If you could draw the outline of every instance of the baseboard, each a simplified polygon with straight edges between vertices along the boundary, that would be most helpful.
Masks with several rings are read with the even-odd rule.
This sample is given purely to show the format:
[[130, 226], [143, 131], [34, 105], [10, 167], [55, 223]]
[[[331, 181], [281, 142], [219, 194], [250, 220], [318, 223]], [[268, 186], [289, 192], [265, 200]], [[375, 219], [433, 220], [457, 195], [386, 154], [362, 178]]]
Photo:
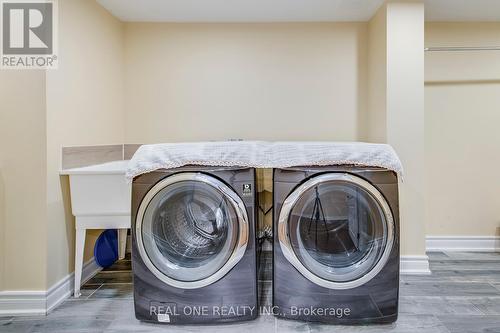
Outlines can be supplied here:
[[500, 236], [426, 236], [426, 250], [430, 252], [435, 251], [457, 251], [480, 252], [500, 252]]
[[427, 275], [431, 273], [429, 266], [429, 260], [428, 256], [424, 255], [415, 255], [411, 256], [401, 256], [400, 261], [400, 274], [417, 275]]
[[[38, 315], [44, 315], [54, 309], [66, 299], [72, 295], [74, 287], [74, 273], [71, 273], [56, 283], [46, 291], [4, 291], [0, 292], [0, 316], [15, 316]], [[82, 284], [91, 278], [101, 270], [93, 258], [92, 258], [83, 265], [82, 278]]]
[[46, 315], [46, 291], [2, 291], [0, 294], [0, 316], [17, 316], [40, 315]]

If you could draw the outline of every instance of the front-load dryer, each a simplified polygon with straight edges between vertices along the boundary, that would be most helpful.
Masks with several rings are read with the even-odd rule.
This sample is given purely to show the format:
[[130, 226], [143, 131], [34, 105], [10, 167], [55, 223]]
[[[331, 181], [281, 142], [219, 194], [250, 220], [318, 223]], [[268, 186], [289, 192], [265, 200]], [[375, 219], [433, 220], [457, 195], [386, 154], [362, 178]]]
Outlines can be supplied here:
[[132, 261], [135, 313], [138, 320], [174, 324], [218, 323], [254, 319], [257, 315], [257, 282], [255, 240], [255, 170], [250, 168], [220, 168], [199, 166], [156, 171], [140, 175], [133, 180], [132, 191]]
[[349, 324], [384, 323], [396, 321], [398, 312], [399, 274], [399, 219], [397, 174], [383, 168], [346, 166], [311, 167], [280, 169], [274, 170], [274, 229], [273, 312], [280, 317], [315, 322]]

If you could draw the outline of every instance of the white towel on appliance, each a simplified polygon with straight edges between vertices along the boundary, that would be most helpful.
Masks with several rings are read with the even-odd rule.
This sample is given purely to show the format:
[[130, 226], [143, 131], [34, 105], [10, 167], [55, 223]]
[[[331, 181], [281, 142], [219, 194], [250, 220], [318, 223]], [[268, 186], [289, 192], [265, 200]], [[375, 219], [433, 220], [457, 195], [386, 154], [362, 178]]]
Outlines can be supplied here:
[[159, 169], [170, 169], [188, 165], [213, 166], [229, 166], [263, 168], [279, 168], [303, 166], [353, 165], [362, 166], [382, 167], [393, 171], [402, 176], [403, 168], [398, 156], [390, 145], [355, 142], [277, 142], [255, 141], [224, 141], [218, 142], [167, 143], [161, 144], [143, 145], [136, 152], [128, 165], [126, 176], [129, 181], [139, 175]]

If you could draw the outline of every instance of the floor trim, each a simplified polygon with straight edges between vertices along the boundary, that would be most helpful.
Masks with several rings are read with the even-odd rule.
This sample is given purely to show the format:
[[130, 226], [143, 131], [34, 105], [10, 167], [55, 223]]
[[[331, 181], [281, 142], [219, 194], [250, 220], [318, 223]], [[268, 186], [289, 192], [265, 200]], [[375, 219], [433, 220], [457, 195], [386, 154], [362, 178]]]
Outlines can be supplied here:
[[[46, 291], [4, 291], [0, 292], [0, 316], [20, 316], [45, 315], [54, 309], [66, 299], [72, 295], [74, 284], [74, 273], [71, 273], [56, 283]], [[83, 265], [82, 284], [86, 282], [101, 270], [93, 258], [92, 258]]]
[[17, 316], [40, 315], [46, 315], [46, 291], [2, 291], [0, 294], [0, 316]]
[[427, 255], [408, 255], [404, 256], [401, 256], [400, 261], [400, 273], [410, 275], [426, 275], [431, 274], [429, 266], [429, 259]]
[[435, 251], [454, 251], [477, 252], [500, 252], [500, 236], [426, 236], [426, 250], [430, 252]]

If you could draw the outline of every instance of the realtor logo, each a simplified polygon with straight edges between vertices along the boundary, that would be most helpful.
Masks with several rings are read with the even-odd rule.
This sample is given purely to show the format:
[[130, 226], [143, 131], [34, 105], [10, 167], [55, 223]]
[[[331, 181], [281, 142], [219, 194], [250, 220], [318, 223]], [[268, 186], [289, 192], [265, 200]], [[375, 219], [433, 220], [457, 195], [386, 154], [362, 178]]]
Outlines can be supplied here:
[[56, 44], [55, 35], [56, 21], [56, 2], [52, 0], [42, 1], [27, 1], [1, 0], [2, 17], [2, 59], [1, 64], [2, 68], [55, 68], [57, 64], [57, 57], [54, 52]]

